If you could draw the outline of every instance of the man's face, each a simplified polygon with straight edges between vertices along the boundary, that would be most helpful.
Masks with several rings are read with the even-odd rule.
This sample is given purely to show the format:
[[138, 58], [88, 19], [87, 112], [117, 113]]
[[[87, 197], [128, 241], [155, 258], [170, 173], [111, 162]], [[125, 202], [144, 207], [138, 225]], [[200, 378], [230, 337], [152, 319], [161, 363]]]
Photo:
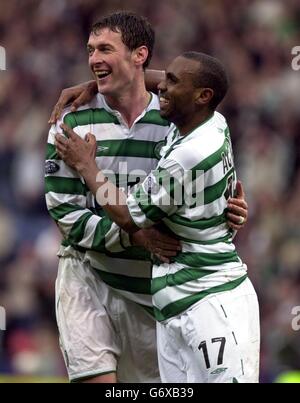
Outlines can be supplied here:
[[194, 96], [196, 89], [193, 83], [193, 78], [197, 70], [199, 70], [199, 62], [179, 56], [169, 66], [166, 71], [166, 75], [165, 80], [161, 82], [158, 86], [160, 93], [160, 102], [161, 116], [177, 124], [184, 123], [195, 113], [195, 98]]
[[118, 96], [134, 81], [135, 69], [132, 57], [132, 53], [125, 45], [122, 41], [121, 34], [114, 32], [106, 28], [96, 33], [98, 34], [91, 33], [87, 46], [89, 57], [89, 65], [97, 81], [99, 92], [107, 96]]

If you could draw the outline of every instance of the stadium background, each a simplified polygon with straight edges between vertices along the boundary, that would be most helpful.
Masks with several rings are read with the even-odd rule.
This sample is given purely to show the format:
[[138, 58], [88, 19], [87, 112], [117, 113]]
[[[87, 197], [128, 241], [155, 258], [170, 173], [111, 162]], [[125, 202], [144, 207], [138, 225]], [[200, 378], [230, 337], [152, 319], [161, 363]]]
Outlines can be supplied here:
[[293, 71], [291, 49], [300, 43], [300, 0], [271, 1], [229, 0], [129, 0], [125, 1], [105, 0], [0, 0], [0, 45], [7, 49], [7, 71], [0, 72], [0, 306], [5, 307], [7, 315], [7, 331], [0, 331], [0, 373], [8, 375], [64, 376], [64, 368], [57, 345], [57, 333], [54, 316], [54, 284], [57, 266], [56, 253], [59, 237], [55, 226], [47, 216], [43, 196], [43, 161], [50, 111], [62, 88], [90, 78], [85, 47], [89, 26], [99, 16], [118, 9], [129, 9], [147, 16], [156, 29], [157, 37], [156, 48], [151, 67], [163, 68], [182, 51], [191, 50], [203, 51], [218, 56], [226, 65], [231, 77], [231, 90], [222, 108], [230, 124], [239, 176], [243, 180], [250, 209], [250, 218], [246, 227], [238, 236], [238, 248], [249, 268], [249, 273], [259, 294], [262, 321], [261, 382], [272, 382], [283, 371], [300, 369], [300, 332], [292, 330], [292, 307], [300, 305], [300, 152], [300, 90], [300, 71]]

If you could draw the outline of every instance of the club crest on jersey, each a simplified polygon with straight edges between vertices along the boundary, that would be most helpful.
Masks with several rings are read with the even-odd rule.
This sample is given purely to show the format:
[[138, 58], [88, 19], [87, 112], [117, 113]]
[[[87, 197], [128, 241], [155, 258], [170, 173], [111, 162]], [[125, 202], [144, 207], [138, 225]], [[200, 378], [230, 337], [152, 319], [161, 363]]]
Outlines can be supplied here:
[[144, 183], [143, 184], [144, 191], [149, 194], [151, 193], [153, 194], [157, 194], [159, 191], [159, 186], [157, 182], [156, 183], [156, 179], [152, 173], [146, 178], [146, 179]]
[[48, 174], [53, 174], [59, 171], [60, 167], [58, 164], [52, 161], [46, 161], [45, 168], [45, 173]]

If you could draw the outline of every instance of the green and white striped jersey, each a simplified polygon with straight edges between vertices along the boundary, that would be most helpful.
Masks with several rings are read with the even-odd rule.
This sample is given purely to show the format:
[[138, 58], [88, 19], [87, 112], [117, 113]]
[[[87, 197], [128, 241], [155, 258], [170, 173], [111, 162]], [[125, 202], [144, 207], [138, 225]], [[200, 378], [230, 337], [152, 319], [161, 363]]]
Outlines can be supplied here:
[[102, 95], [98, 94], [91, 103], [72, 113], [69, 109], [65, 109], [61, 121], [51, 127], [48, 140], [46, 163], [46, 202], [50, 215], [56, 222], [63, 236], [63, 241], [59, 256], [71, 255], [88, 260], [97, 271], [102, 280], [135, 302], [148, 307], [152, 306], [150, 289], [151, 273], [150, 255], [138, 248], [130, 247], [129, 236], [107, 217], [87, 188], [83, 179], [58, 158], [54, 144], [56, 133], [61, 133], [60, 125], [62, 121], [67, 124], [83, 139], [88, 132], [95, 134], [98, 143], [97, 162], [102, 171], [118, 186], [125, 188], [130, 187], [146, 177], [157, 165], [160, 155], [160, 149], [164, 144], [169, 127], [169, 123], [160, 117], [158, 96], [152, 94], [151, 102], [146, 109], [136, 120], [132, 127], [128, 128], [117, 111], [112, 110], [106, 103]]
[[182, 252], [168, 264], [154, 264], [153, 269], [152, 292], [156, 319], [162, 321], [181, 313], [192, 305], [210, 294], [232, 289], [239, 285], [247, 276], [247, 269], [239, 257], [232, 242], [233, 233], [226, 224], [226, 212], [227, 198], [233, 195], [236, 183], [236, 177], [229, 131], [225, 118], [216, 111], [212, 117], [185, 137], [176, 137], [176, 128], [172, 125], [173, 134], [174, 142], [162, 158], [157, 167], [135, 191], [129, 196], [127, 201], [131, 216], [136, 224], [143, 229], [159, 221], [163, 221], [182, 241]]

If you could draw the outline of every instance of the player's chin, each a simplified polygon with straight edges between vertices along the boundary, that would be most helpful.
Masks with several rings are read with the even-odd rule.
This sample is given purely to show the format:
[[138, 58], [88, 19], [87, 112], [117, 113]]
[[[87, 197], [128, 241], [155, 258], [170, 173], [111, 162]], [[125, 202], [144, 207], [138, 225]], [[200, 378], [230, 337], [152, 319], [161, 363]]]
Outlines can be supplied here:
[[169, 111], [165, 108], [161, 108], [160, 110], [160, 114], [162, 118], [169, 119], [170, 115]]

